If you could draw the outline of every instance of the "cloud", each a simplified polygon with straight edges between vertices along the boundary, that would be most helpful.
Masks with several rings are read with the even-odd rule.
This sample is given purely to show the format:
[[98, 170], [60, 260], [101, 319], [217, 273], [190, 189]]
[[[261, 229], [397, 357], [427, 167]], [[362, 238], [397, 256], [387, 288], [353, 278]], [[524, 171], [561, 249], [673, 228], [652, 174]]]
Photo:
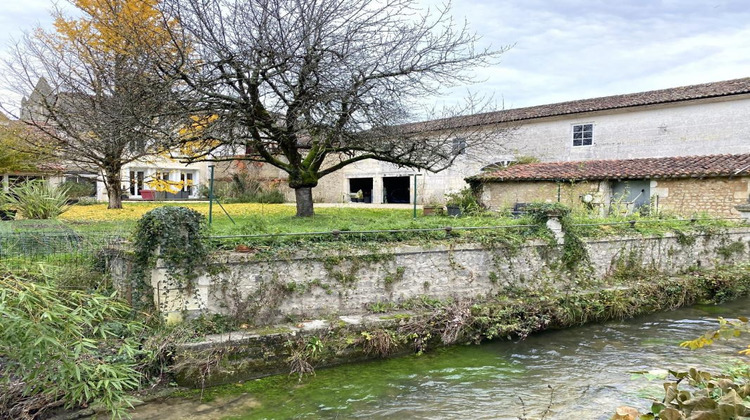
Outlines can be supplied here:
[[[25, 33], [38, 26], [49, 27], [53, 23], [49, 12], [53, 5], [49, 0], [22, 0], [20, 1], [5, 1], [3, 5], [3, 11], [0, 15], [0, 26], [4, 30], [0, 32], [0, 60], [5, 61], [11, 56], [8, 52], [14, 43], [20, 41]], [[8, 82], [0, 76], [0, 105], [9, 109], [11, 113], [16, 114], [20, 97], [12, 86], [8, 86]]]
[[460, 20], [464, 15], [474, 30], [495, 45], [515, 44], [514, 48], [503, 55], [501, 63], [494, 68], [477, 70], [476, 74], [485, 81], [472, 89], [491, 91], [505, 99], [505, 104], [517, 107], [648, 90], [750, 76], [746, 71], [750, 63], [747, 22], [750, 18], [750, 10], [739, 1], [638, 1], [618, 2], [565, 0], [552, 2], [539, 0], [480, 1], [456, 0], [453, 4], [453, 14]]
[[[458, 23], [467, 20], [471, 28], [484, 38], [481, 42], [499, 47], [515, 43], [514, 48], [504, 54], [497, 66], [473, 70], [482, 83], [451, 89], [439, 102], [458, 102], [465, 95], [467, 89], [487, 95], [494, 94], [496, 101], [512, 108], [592, 97], [643, 91], [750, 76], [750, 28], [746, 25], [750, 20], [750, 9], [743, 0], [631, 0], [618, 2], [597, 0], [453, 0], [452, 13]], [[7, 45], [11, 36], [19, 40], [23, 30], [29, 30], [38, 24], [49, 27], [51, 2], [47, 0], [24, 0], [15, 2], [6, 1], [0, 19], [0, 47]], [[0, 101], [10, 96], [7, 86], [0, 85]], [[420, 0], [426, 5], [441, 5], [444, 0]]]

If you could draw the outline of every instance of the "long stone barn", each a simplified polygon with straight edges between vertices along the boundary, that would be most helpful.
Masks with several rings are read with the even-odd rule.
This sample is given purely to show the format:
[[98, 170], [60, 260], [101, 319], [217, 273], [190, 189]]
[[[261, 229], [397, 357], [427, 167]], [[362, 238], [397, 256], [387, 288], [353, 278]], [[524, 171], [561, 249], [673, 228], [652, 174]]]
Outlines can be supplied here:
[[736, 154], [612, 160], [599, 160], [519, 164], [473, 176], [466, 179], [475, 189], [484, 205], [495, 211], [522, 211], [525, 204], [533, 202], [557, 202], [603, 215], [610, 214], [629, 214], [635, 212], [667, 212], [686, 216], [704, 214], [716, 217], [736, 217], [740, 215], [735, 206], [748, 203], [750, 195], [750, 154]]

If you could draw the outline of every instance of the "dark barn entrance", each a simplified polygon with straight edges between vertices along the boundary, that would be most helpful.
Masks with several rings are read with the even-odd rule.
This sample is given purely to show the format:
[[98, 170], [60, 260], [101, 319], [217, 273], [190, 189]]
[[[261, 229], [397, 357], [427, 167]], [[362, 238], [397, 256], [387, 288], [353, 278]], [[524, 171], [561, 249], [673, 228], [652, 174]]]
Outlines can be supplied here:
[[406, 176], [399, 177], [383, 177], [384, 201], [386, 203], [410, 203], [410, 177]]
[[[349, 190], [352, 203], [353, 202], [360, 202], [371, 203], [372, 201], [373, 178], [349, 178]], [[362, 191], [362, 195], [361, 198], [356, 198], [358, 191]]]

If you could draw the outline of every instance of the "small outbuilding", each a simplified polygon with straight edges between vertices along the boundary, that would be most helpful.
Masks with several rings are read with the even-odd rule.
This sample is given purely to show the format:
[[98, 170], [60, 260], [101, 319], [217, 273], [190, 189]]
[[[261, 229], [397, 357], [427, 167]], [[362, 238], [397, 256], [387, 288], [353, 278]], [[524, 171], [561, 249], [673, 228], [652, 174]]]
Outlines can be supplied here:
[[598, 160], [520, 164], [485, 172], [465, 179], [479, 192], [481, 202], [490, 209], [499, 211], [519, 209], [529, 202], [559, 202], [572, 207], [586, 209], [599, 214], [665, 211], [683, 215], [690, 215], [704, 213], [718, 217], [731, 217], [740, 216], [735, 206], [748, 202], [750, 195], [750, 154], [737, 154], [610, 160]]

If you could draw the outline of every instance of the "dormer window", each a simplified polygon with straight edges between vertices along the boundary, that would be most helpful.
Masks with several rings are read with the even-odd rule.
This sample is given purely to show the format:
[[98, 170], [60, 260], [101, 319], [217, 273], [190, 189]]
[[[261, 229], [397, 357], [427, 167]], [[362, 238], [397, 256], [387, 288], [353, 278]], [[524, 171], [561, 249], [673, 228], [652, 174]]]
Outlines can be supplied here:
[[578, 124], [572, 126], [572, 130], [573, 146], [589, 146], [593, 144], [593, 124]]

